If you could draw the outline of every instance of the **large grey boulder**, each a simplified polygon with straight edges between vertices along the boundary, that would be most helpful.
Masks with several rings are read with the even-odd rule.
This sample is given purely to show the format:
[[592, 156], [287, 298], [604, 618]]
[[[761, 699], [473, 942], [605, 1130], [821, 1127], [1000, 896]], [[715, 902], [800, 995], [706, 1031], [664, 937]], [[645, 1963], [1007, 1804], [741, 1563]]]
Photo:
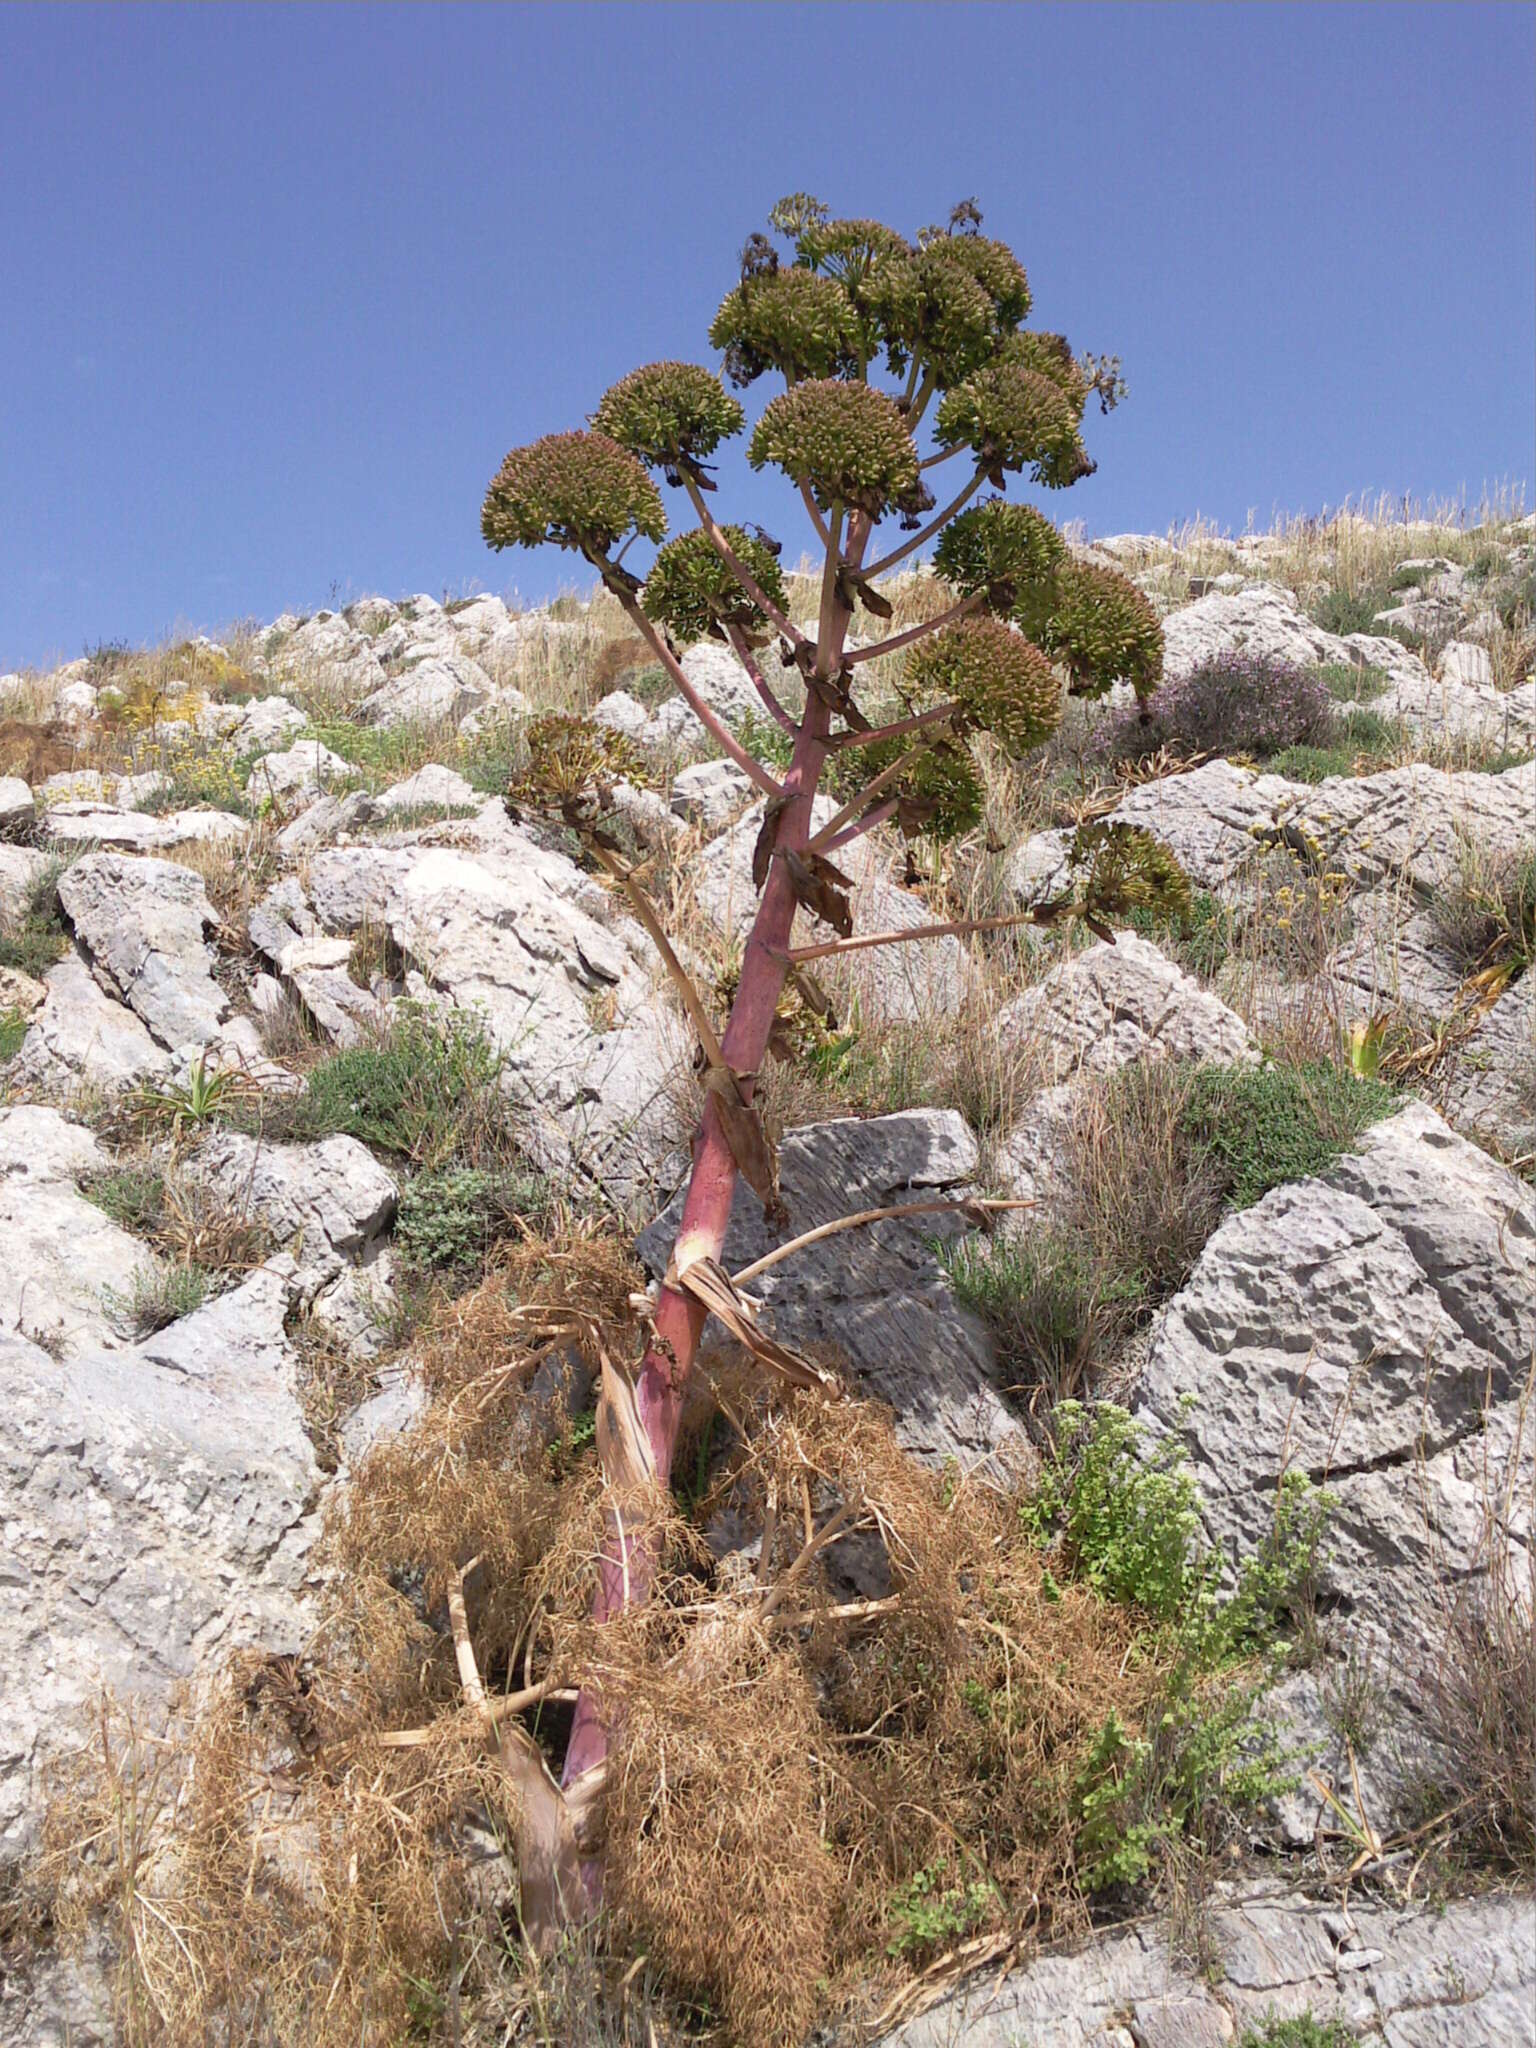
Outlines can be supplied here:
[[392, 937], [417, 971], [422, 991], [478, 1013], [506, 1058], [506, 1085], [526, 1111], [529, 1151], [548, 1170], [588, 1181], [629, 1212], [651, 1204], [676, 1171], [681, 1134], [673, 1094], [673, 1074], [686, 1059], [686, 1044], [653, 1000], [649, 952], [637, 931], [598, 920], [607, 903], [572, 862], [503, 827], [503, 850], [476, 852], [444, 847], [413, 848], [387, 899], [386, 920]]
[[353, 697], [363, 696], [384, 683], [384, 671], [370, 636], [353, 628], [342, 615], [322, 610], [288, 633], [271, 659], [271, 673], [280, 679], [299, 685], [323, 687]]
[[999, 1012], [994, 1027], [1004, 1043], [1027, 1045], [1038, 1058], [1041, 1083], [1053, 1084], [1086, 1072], [1104, 1075], [1141, 1059], [1162, 1057], [1227, 1064], [1256, 1059], [1257, 1050], [1241, 1017], [1167, 958], [1153, 943], [1128, 930], [1068, 957]]
[[1398, 1908], [1352, 1896], [1346, 1907], [1268, 1888], [1249, 1897], [1232, 1892], [1214, 1905], [1202, 1929], [1212, 1960], [1199, 1974], [1174, 1954], [1172, 1928], [1155, 1921], [1108, 1933], [1074, 1949], [1042, 1955], [1002, 1977], [988, 1969], [887, 2038], [882, 2048], [1117, 2048], [1224, 2048], [1267, 2021], [1311, 2015], [1320, 2023], [1338, 2019], [1381, 2048], [1531, 2048], [1536, 2039], [1536, 1915], [1528, 1896], [1497, 1896]]
[[18, 776], [0, 775], [0, 833], [20, 830], [30, 825], [34, 816], [34, 799], [30, 786]]
[[0, 842], [0, 919], [18, 918], [22, 915], [33, 887], [49, 865], [49, 857], [35, 848]]
[[404, 780], [386, 789], [377, 799], [377, 809], [384, 817], [403, 812], [427, 810], [453, 811], [474, 808], [481, 800], [472, 786], [458, 772], [436, 763], [429, 763]]
[[1386, 1677], [1407, 1714], [1413, 1713], [1413, 1658], [1430, 1656], [1448, 1599], [1487, 1565], [1490, 1524], [1506, 1496], [1512, 1510], [1506, 1534], [1517, 1550], [1528, 1543], [1532, 1428], [1522, 1404], [1536, 1338], [1536, 1197], [1525, 1183], [1416, 1102], [1374, 1128], [1323, 1177], [1279, 1187], [1217, 1228], [1187, 1284], [1157, 1319], [1134, 1406], [1151, 1439], [1179, 1438], [1201, 1488], [1206, 1533], [1233, 1565], [1253, 1552], [1270, 1528], [1281, 1474], [1296, 1470], [1329, 1488], [1335, 1502], [1321, 1574], [1321, 1600], [1385, 1658]]
[[44, 975], [45, 1002], [32, 1014], [31, 1027], [9, 1071], [12, 1082], [40, 1095], [65, 1095], [84, 1082], [108, 1097], [171, 1072], [175, 1063], [170, 1052], [154, 1038], [136, 1013], [103, 991], [82, 955], [72, 951]]
[[103, 988], [133, 1009], [161, 1045], [174, 1052], [207, 1047], [223, 1035], [231, 1019], [230, 999], [212, 976], [213, 956], [202, 935], [217, 922], [199, 875], [177, 863], [112, 853], [85, 854], [62, 872], [58, 884], [60, 900]]
[[289, 747], [265, 753], [253, 765], [247, 786], [252, 801], [274, 800], [284, 802], [307, 790], [322, 791], [353, 776], [353, 765], [316, 739], [295, 740]]
[[177, 1683], [208, 1673], [223, 1652], [240, 1644], [295, 1651], [303, 1640], [306, 1563], [319, 1476], [296, 1396], [297, 1362], [282, 1329], [287, 1292], [283, 1270], [268, 1266], [234, 1290], [138, 1346], [60, 1361], [19, 1337], [0, 1339], [0, 1519], [5, 1527], [7, 1596], [0, 1604], [0, 1659], [7, 1674], [6, 1713], [0, 1723], [0, 1857], [23, 1850], [40, 1816], [38, 1772], [50, 1754], [84, 1738], [84, 1714], [102, 1686], [155, 1708]]
[[[1000, 1399], [992, 1341], [982, 1322], [958, 1305], [931, 1246], [952, 1241], [970, 1227], [960, 1215], [938, 1212], [846, 1231], [799, 1252], [747, 1283], [747, 1295], [763, 1304], [765, 1328], [796, 1348], [844, 1367], [856, 1389], [890, 1406], [904, 1447], [931, 1464], [954, 1458], [964, 1466], [1024, 1453], [1024, 1432]], [[736, 1271], [771, 1250], [776, 1242], [859, 1210], [971, 1193], [979, 1159], [974, 1137], [956, 1111], [914, 1110], [867, 1120], [844, 1119], [789, 1132], [780, 1146], [780, 1189], [791, 1220], [784, 1234], [769, 1231], [757, 1196], [738, 1180], [721, 1263]], [[680, 1196], [638, 1237], [637, 1251], [653, 1277], [666, 1269], [681, 1213]], [[724, 1333], [712, 1325], [705, 1344]]]
[[[253, 944], [272, 962], [284, 982], [323, 1032], [343, 1048], [357, 1044], [383, 1025], [387, 1015], [384, 1005], [350, 974], [353, 938], [327, 931], [297, 876], [285, 876], [248, 914], [248, 931]], [[349, 934], [363, 921], [359, 918], [344, 925]]]
[[241, 704], [210, 703], [199, 713], [195, 725], [205, 736], [223, 740], [233, 754], [244, 755], [277, 749], [304, 729], [308, 721], [305, 713], [282, 695], [275, 694]]
[[465, 653], [433, 654], [375, 688], [358, 708], [357, 716], [365, 723], [386, 727], [409, 723], [456, 724], [466, 715], [482, 706], [494, 695], [495, 685], [485, 670]]
[[0, 1330], [40, 1345], [58, 1359], [117, 1345], [121, 1336], [117, 1300], [131, 1298], [137, 1278], [152, 1275], [158, 1263], [147, 1248], [78, 1191], [82, 1177], [107, 1169], [111, 1162], [92, 1132], [44, 1106], [24, 1104], [0, 1111], [0, 1239], [6, 1250], [0, 1265]]
[[261, 1221], [294, 1262], [296, 1284], [307, 1293], [336, 1277], [347, 1263], [363, 1263], [375, 1255], [392, 1222], [398, 1197], [396, 1182], [360, 1141], [340, 1133], [309, 1144], [271, 1145], [241, 1132], [219, 1132], [206, 1139], [189, 1158], [188, 1171], [229, 1205]]

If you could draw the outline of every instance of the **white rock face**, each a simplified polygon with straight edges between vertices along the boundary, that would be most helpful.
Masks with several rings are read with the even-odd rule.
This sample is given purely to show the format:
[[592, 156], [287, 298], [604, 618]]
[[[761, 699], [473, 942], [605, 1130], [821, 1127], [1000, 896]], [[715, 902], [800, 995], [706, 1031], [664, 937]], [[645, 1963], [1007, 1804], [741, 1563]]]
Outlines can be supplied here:
[[424, 809], [455, 810], [475, 807], [480, 800], [472, 786], [459, 773], [433, 762], [425, 766], [410, 777], [384, 791], [376, 800], [378, 810], [386, 815], [396, 812]]
[[1230, 1008], [1168, 960], [1152, 942], [1128, 931], [1117, 933], [1114, 944], [1100, 942], [1068, 958], [999, 1013], [995, 1027], [1005, 1040], [1026, 1042], [1039, 1053], [1045, 1082], [1050, 1085], [1085, 1073], [1106, 1074], [1143, 1059], [1163, 1057], [1228, 1064], [1255, 1060], [1258, 1052], [1244, 1023]]
[[30, 824], [34, 814], [34, 802], [31, 789], [25, 781], [15, 776], [0, 776], [0, 831], [17, 830]]
[[1086, 2048], [1226, 2048], [1272, 2018], [1310, 2014], [1320, 2025], [1336, 2019], [1386, 2048], [1529, 2048], [1536, 1973], [1530, 1902], [1522, 1897], [1474, 1899], [1401, 1909], [1352, 1899], [1347, 1916], [1299, 1892], [1280, 1896], [1270, 1887], [1252, 1898], [1227, 1895], [1214, 1905], [1203, 1930], [1214, 1962], [1201, 1976], [1176, 1959], [1174, 1930], [1157, 1922], [1103, 1935], [1071, 1952], [1046, 1954], [1001, 1978], [987, 1969], [886, 2039], [881, 2048]]
[[231, 843], [244, 839], [250, 830], [246, 820], [226, 811], [192, 809], [157, 815], [91, 802], [62, 802], [49, 807], [42, 820], [43, 836], [54, 846], [82, 845], [150, 853], [189, 843]]
[[[508, 852], [474, 854], [436, 847], [418, 852], [389, 894], [386, 916], [391, 935], [422, 975], [425, 989], [481, 1013], [507, 1060], [510, 1086], [530, 1112], [529, 1150], [548, 1168], [592, 1179], [627, 1209], [655, 1199], [658, 1182], [675, 1171], [680, 1134], [671, 1091], [674, 1063], [687, 1054], [650, 998], [641, 946], [627, 944], [581, 904], [591, 886], [571, 863], [511, 834]], [[612, 1005], [619, 1019], [612, 1030], [594, 1024], [592, 1004]]]
[[284, 798], [306, 789], [320, 790], [352, 775], [352, 765], [317, 740], [303, 740], [286, 749], [265, 753], [253, 766], [247, 787], [253, 801], [260, 801], [263, 797]]
[[295, 1263], [299, 1285], [314, 1288], [337, 1275], [345, 1263], [358, 1261], [375, 1248], [393, 1221], [398, 1194], [395, 1182], [362, 1143], [341, 1133], [307, 1145], [272, 1145], [238, 1132], [219, 1132], [206, 1139], [189, 1159], [189, 1171], [229, 1203], [263, 1222]]
[[222, 738], [236, 755], [279, 749], [308, 723], [305, 713], [283, 696], [275, 694], [243, 704], [210, 703], [198, 714], [197, 729], [208, 737]]
[[1280, 1474], [1295, 1469], [1328, 1486], [1335, 1498], [1322, 1589], [1387, 1656], [1386, 1683], [1405, 1690], [1413, 1675], [1410, 1646], [1429, 1654], [1442, 1599], [1485, 1560], [1488, 1501], [1510, 1499], [1516, 1544], [1529, 1542], [1532, 1425], [1520, 1408], [1536, 1325], [1536, 1197], [1520, 1179], [1454, 1132], [1427, 1106], [1414, 1103], [1373, 1129], [1323, 1177], [1282, 1186], [1217, 1228], [1187, 1285], [1158, 1317], [1135, 1407], [1153, 1437], [1179, 1436], [1201, 1487], [1208, 1535], [1231, 1561], [1252, 1553], [1269, 1528]]
[[1448, 643], [1442, 651], [1439, 666], [1439, 675], [1443, 682], [1474, 688], [1492, 688], [1494, 681], [1493, 664], [1487, 649], [1474, 642], [1457, 640]]
[[321, 611], [287, 635], [271, 661], [273, 675], [300, 683], [321, 682], [359, 697], [382, 685], [386, 676], [369, 636], [356, 630], [339, 614]]
[[489, 674], [465, 654], [454, 653], [431, 656], [382, 684], [359, 705], [357, 715], [363, 722], [385, 727], [409, 723], [455, 724], [488, 702], [496, 689]]
[[136, 1276], [152, 1274], [158, 1264], [148, 1249], [78, 1192], [81, 1177], [105, 1170], [111, 1163], [92, 1132], [39, 1105], [25, 1104], [0, 1111], [0, 1236], [7, 1253], [0, 1265], [0, 1331], [19, 1335], [61, 1359], [118, 1344], [121, 1322], [109, 1297], [131, 1299]]
[[[914, 1454], [937, 1465], [956, 1457], [964, 1467], [1026, 1455], [1024, 1432], [998, 1396], [992, 1340], [979, 1320], [957, 1305], [931, 1246], [960, 1236], [968, 1225], [941, 1213], [885, 1222], [814, 1245], [751, 1281], [748, 1292], [765, 1306], [764, 1324], [784, 1342], [822, 1358], [839, 1358], [860, 1390], [892, 1407], [900, 1441]], [[969, 1193], [978, 1163], [976, 1141], [957, 1111], [917, 1110], [864, 1120], [845, 1119], [789, 1132], [780, 1148], [780, 1181], [793, 1235], [858, 1210]], [[759, 1258], [784, 1236], [767, 1230], [756, 1194], [738, 1181], [722, 1261], [732, 1271]], [[680, 1197], [638, 1237], [638, 1251], [653, 1276], [666, 1269], [681, 1213]], [[724, 1334], [713, 1325], [705, 1344]]]
[[82, 956], [72, 952], [48, 971], [43, 980], [45, 998], [9, 1071], [14, 1084], [47, 1096], [63, 1096], [83, 1081], [111, 1096], [173, 1071], [173, 1055], [153, 1037], [135, 1012], [103, 992]]
[[319, 1476], [296, 1396], [296, 1361], [283, 1332], [284, 1272], [271, 1266], [162, 1333], [133, 1347], [58, 1360], [19, 1336], [0, 1338], [0, 1523], [6, 1530], [7, 1597], [0, 1605], [0, 1657], [7, 1674], [7, 1711], [0, 1723], [0, 1856], [22, 1850], [42, 1810], [38, 1772], [55, 1744], [78, 1740], [79, 1716], [103, 1685], [154, 1710], [173, 1683], [207, 1673], [223, 1651], [242, 1643], [291, 1652], [303, 1642], [305, 1561]]
[[0, 918], [16, 918], [22, 914], [33, 886], [48, 866], [48, 857], [36, 849], [0, 842]]
[[58, 882], [60, 900], [103, 988], [134, 1010], [160, 1044], [171, 1051], [209, 1046], [223, 1034], [231, 1015], [229, 999], [212, 976], [213, 957], [202, 935], [217, 922], [199, 875], [175, 863], [111, 853], [86, 854], [65, 869]]
[[672, 782], [671, 807], [677, 815], [710, 831], [714, 831], [727, 824], [753, 799], [754, 787], [746, 772], [730, 759], [695, 763], [681, 770]]

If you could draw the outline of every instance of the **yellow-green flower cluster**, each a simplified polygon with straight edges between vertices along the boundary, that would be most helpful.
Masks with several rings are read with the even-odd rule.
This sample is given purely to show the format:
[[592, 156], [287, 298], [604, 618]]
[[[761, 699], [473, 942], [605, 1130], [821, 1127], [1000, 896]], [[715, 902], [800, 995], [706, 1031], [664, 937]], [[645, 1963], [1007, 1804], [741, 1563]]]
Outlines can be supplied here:
[[741, 431], [745, 418], [740, 404], [725, 392], [718, 378], [704, 367], [668, 360], [637, 369], [607, 390], [593, 417], [593, 426], [649, 465], [667, 467], [707, 459], [722, 440]]
[[916, 702], [956, 702], [962, 725], [990, 731], [1013, 755], [1026, 753], [1046, 740], [1061, 721], [1062, 688], [1045, 654], [998, 619], [980, 615], [950, 626], [913, 648], [907, 663], [907, 680]]
[[[641, 602], [646, 614], [688, 643], [708, 637], [723, 638], [725, 626], [736, 626], [754, 637], [768, 627], [768, 620], [754, 601], [750, 599], [705, 532], [695, 529], [667, 543], [658, 553], [647, 578]], [[731, 549], [770, 600], [782, 608], [786, 596], [777, 556], [767, 544], [732, 524], [722, 529]]]
[[919, 489], [918, 452], [895, 402], [863, 383], [821, 379], [798, 384], [768, 404], [752, 436], [747, 459], [756, 469], [775, 464], [795, 483], [809, 486], [824, 509], [836, 502], [878, 518]]
[[1021, 594], [1013, 614], [1024, 630], [1070, 670], [1073, 695], [1098, 697], [1119, 681], [1128, 682], [1140, 699], [1151, 695], [1162, 677], [1163, 637], [1157, 614], [1145, 595], [1120, 574], [1094, 564], [1066, 561], [1048, 585], [1035, 586]]
[[[928, 746], [874, 801], [897, 803], [896, 824], [908, 836], [947, 841], [975, 828], [982, 816], [983, 796], [975, 765], [965, 746], [944, 743]], [[914, 747], [911, 736], [897, 736], [859, 748], [840, 750], [834, 758], [834, 789], [844, 798], [865, 786]]]
[[1067, 557], [1066, 547], [1055, 527], [1037, 510], [997, 498], [972, 508], [951, 522], [940, 535], [934, 558], [937, 572], [964, 597], [986, 592], [991, 609], [1007, 611], [1015, 604], [1019, 590], [1048, 584]]
[[857, 315], [846, 290], [840, 282], [799, 266], [765, 272], [745, 280], [725, 298], [709, 331], [711, 344], [726, 353], [728, 374], [737, 385], [747, 385], [766, 370], [775, 369], [792, 379], [825, 378], [856, 367], [859, 336]]
[[509, 453], [489, 487], [482, 510], [482, 534], [492, 549], [550, 543], [601, 556], [633, 531], [657, 541], [666, 533], [666, 518], [658, 490], [635, 456], [604, 433], [580, 431], [550, 435]]
[[1079, 440], [1077, 415], [1057, 382], [1022, 365], [1003, 363], [980, 368], [946, 393], [936, 413], [936, 430], [945, 446], [970, 446], [990, 478], [1000, 484], [1003, 472], [1030, 468], [1036, 481], [1053, 488], [1072, 483], [1093, 469]]

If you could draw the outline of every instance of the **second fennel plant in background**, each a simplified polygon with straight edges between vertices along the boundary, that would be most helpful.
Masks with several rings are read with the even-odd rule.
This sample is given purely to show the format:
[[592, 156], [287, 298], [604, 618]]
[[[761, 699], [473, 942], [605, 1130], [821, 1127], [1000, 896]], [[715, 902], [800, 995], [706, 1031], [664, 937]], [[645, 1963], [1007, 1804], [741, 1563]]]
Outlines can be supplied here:
[[[630, 763], [618, 737], [574, 718], [534, 720], [517, 801], [553, 805], [625, 891], [665, 960], [695, 1031], [707, 1087], [679, 1229], [634, 1378], [605, 1360], [596, 1432], [610, 1515], [593, 1611], [601, 1621], [646, 1598], [657, 1565], [644, 1500], [669, 1480], [690, 1375], [710, 1311], [771, 1371], [800, 1382], [819, 1373], [766, 1335], [720, 1263], [738, 1174], [747, 1176], [770, 1217], [782, 1220], [774, 1153], [753, 1101], [787, 980], [815, 1000], [810, 962], [857, 948], [982, 927], [953, 923], [894, 934], [858, 933], [839, 849], [888, 820], [907, 836], [948, 840], [978, 822], [982, 794], [970, 745], [982, 733], [1015, 758], [1043, 744], [1059, 724], [1065, 694], [1098, 697], [1120, 682], [1144, 700], [1161, 679], [1162, 634], [1147, 599], [1116, 573], [1075, 559], [1045, 515], [1001, 495], [1020, 475], [1053, 492], [1092, 472], [1080, 428], [1091, 395], [1107, 410], [1121, 391], [1115, 362], [1075, 356], [1063, 336], [1029, 328], [1030, 285], [1012, 250], [983, 233], [973, 204], [910, 240], [874, 220], [832, 218], [818, 202], [799, 194], [775, 207], [770, 223], [791, 253], [754, 234], [709, 334], [725, 372], [671, 360], [636, 369], [604, 394], [588, 429], [554, 434], [508, 454], [483, 501], [482, 530], [491, 548], [560, 544], [595, 568], [707, 731], [762, 794], [753, 876], [759, 898], [727, 1019], [712, 1017], [602, 821], [608, 788]], [[580, 1820], [608, 1743], [602, 1708], [590, 1689], [577, 1701], [560, 1794], [506, 1722], [502, 1755], [524, 1786], [523, 1907], [531, 1923], [575, 1917], [599, 1880], [578, 1878]], [[776, 542], [714, 513], [710, 458], [748, 423], [737, 390], [774, 375], [784, 383], [751, 427], [748, 462], [780, 471], [799, 498], [820, 550], [819, 603], [813, 627], [791, 618]], [[1169, 855], [1144, 833], [1097, 824], [1076, 835], [1065, 889], [1002, 923], [1083, 920], [1104, 933], [1108, 918], [1177, 901], [1186, 885]], [[678, 650], [704, 638], [727, 643], [744, 667], [779, 744], [761, 759], [693, 687]], [[879, 582], [930, 547], [941, 601], [932, 617], [869, 645], [848, 645], [856, 612], [893, 617]], [[860, 704], [872, 664], [904, 656], [900, 715], [875, 725]], [[694, 523], [671, 540], [658, 480], [683, 496]], [[824, 781], [852, 794], [819, 826], [812, 809]], [[832, 935], [796, 946], [792, 926], [802, 908]], [[626, 562], [634, 543], [660, 544], [643, 579]], [[803, 684], [803, 710], [787, 704], [783, 676]]]

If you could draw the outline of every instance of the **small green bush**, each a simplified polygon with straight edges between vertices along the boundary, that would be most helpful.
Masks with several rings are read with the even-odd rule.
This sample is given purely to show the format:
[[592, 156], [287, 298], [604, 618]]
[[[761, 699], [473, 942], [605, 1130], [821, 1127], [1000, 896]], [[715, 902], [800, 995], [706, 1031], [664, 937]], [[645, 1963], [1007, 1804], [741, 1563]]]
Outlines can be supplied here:
[[1233, 913], [1211, 891], [1194, 890], [1187, 907], [1171, 919], [1142, 907], [1134, 907], [1126, 919], [1131, 929], [1161, 945], [1181, 965], [1204, 980], [1213, 978], [1232, 950], [1238, 927]]
[[430, 1172], [456, 1159], [465, 1164], [493, 1166], [516, 1159], [510, 1107], [501, 1087], [505, 1060], [477, 1019], [455, 1012], [442, 1015], [402, 1003], [376, 1042], [339, 1051], [312, 1069], [295, 1110], [296, 1135], [319, 1137], [339, 1132], [399, 1155]]
[[1350, 663], [1328, 663], [1320, 666], [1317, 672], [1335, 703], [1361, 705], [1370, 704], [1385, 693], [1389, 686], [1387, 672], [1376, 666], [1367, 664], [1358, 666]]
[[1063, 1574], [1140, 1613], [1173, 1644], [1168, 1676], [1140, 1734], [1131, 1734], [1112, 1710], [1073, 1781], [1078, 1856], [1089, 1891], [1141, 1883], [1159, 1859], [1195, 1842], [1209, 1846], [1227, 1816], [1278, 1794], [1294, 1782], [1294, 1770], [1258, 1705], [1280, 1669], [1276, 1647], [1281, 1619], [1315, 1566], [1328, 1500], [1300, 1474], [1288, 1475], [1279, 1489], [1272, 1532], [1240, 1569], [1233, 1592], [1221, 1595], [1221, 1558], [1201, 1541], [1198, 1492], [1176, 1441], [1143, 1452], [1140, 1428], [1122, 1408], [1062, 1403], [1053, 1416], [1053, 1437], [1038, 1487], [1019, 1513], [1023, 1532], [1053, 1553]]
[[1386, 1083], [1359, 1078], [1327, 1061], [1294, 1066], [1202, 1067], [1195, 1072], [1183, 1119], [1185, 1131], [1215, 1164], [1228, 1201], [1237, 1209], [1249, 1207], [1277, 1185], [1321, 1173], [1373, 1123], [1391, 1112], [1396, 1098]]
[[1393, 607], [1396, 600], [1394, 593], [1386, 584], [1369, 587], [1357, 593], [1338, 589], [1328, 591], [1311, 606], [1309, 615], [1314, 623], [1328, 633], [1340, 636], [1355, 634], [1381, 634], [1381, 629], [1375, 623], [1377, 613]]
[[104, 1290], [103, 1299], [110, 1313], [124, 1320], [135, 1338], [146, 1338], [199, 1308], [207, 1297], [208, 1277], [202, 1268], [193, 1264], [172, 1264], [153, 1269], [140, 1269], [135, 1276], [131, 1290], [126, 1293], [111, 1289]]
[[56, 885], [65, 863], [50, 859], [34, 878], [17, 913], [0, 919], [0, 965], [39, 979], [66, 954], [69, 941]]
[[165, 1184], [163, 1175], [151, 1166], [130, 1165], [110, 1169], [87, 1177], [81, 1184], [81, 1193], [122, 1228], [141, 1235], [151, 1234], [163, 1222], [165, 1207]]
[[150, 794], [139, 807], [147, 813], [159, 815], [179, 810], [204, 806], [246, 817], [251, 808], [245, 792], [251, 764], [226, 753], [212, 752], [179, 757], [173, 764], [164, 786]]
[[888, 1954], [901, 1957], [925, 1957], [971, 1934], [1000, 1906], [1000, 1895], [995, 1885], [984, 1879], [946, 1883], [948, 1871], [936, 1866], [920, 1870], [891, 1896], [888, 1914], [897, 1931], [888, 1945]]
[[522, 1221], [537, 1221], [549, 1212], [549, 1190], [540, 1176], [470, 1167], [450, 1167], [416, 1176], [401, 1191], [394, 1239], [405, 1264], [418, 1270], [456, 1269], [477, 1264], [492, 1244]]
[[0, 1065], [4, 1065], [16, 1055], [25, 1039], [29, 1027], [28, 1020], [18, 1009], [0, 1007]]
[[1309, 2012], [1284, 2019], [1270, 2017], [1245, 2031], [1237, 2048], [1356, 2048], [1360, 2036], [1342, 2020], [1319, 2021]]

